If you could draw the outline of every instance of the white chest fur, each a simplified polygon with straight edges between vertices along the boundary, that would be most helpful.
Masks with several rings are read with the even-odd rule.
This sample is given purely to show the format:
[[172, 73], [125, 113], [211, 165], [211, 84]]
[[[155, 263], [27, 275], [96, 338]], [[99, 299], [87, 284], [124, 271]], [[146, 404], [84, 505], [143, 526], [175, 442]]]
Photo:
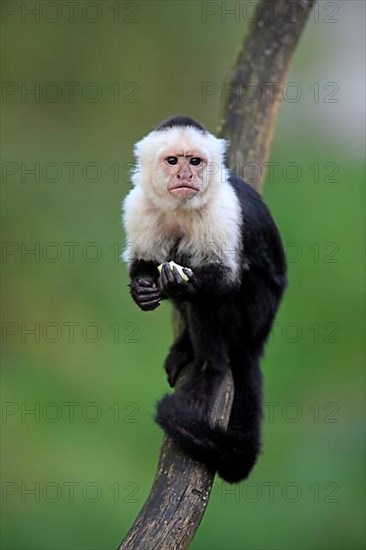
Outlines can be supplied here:
[[230, 269], [233, 277], [237, 276], [241, 247], [241, 231], [242, 217], [239, 202], [235, 193], [229, 183], [221, 183], [221, 189], [210, 202], [200, 209], [177, 209], [166, 211], [158, 208], [146, 195], [141, 187], [137, 186], [133, 188], [127, 196], [123, 204], [123, 217], [127, 240], [124, 256], [125, 261], [130, 263], [135, 259], [141, 259], [153, 261], [160, 263], [171, 260], [169, 253], [175, 246], [178, 254], [181, 253], [190, 258], [190, 267], [195, 267], [207, 262], [222, 263]]

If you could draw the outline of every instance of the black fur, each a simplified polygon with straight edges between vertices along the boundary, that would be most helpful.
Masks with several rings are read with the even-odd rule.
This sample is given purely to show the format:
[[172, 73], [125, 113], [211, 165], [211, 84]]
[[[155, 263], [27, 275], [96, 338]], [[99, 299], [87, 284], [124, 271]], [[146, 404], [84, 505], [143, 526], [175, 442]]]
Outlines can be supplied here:
[[[170, 297], [182, 317], [183, 327], [179, 336], [172, 346], [165, 364], [170, 384], [174, 385], [179, 373], [189, 362], [193, 369], [193, 374], [181, 389], [172, 395], [167, 395], [158, 403], [156, 419], [160, 426], [190, 455], [202, 461], [212, 470], [216, 470], [223, 479], [229, 482], [236, 482], [246, 478], [254, 465], [260, 450], [261, 397], [261, 375], [259, 362], [286, 284], [286, 266], [284, 253], [279, 233], [267, 208], [256, 191], [232, 174], [229, 181], [238, 197], [242, 211], [242, 232], [243, 250], [238, 253], [241, 273], [239, 282], [233, 283], [228, 276], [226, 266], [212, 263], [195, 268], [190, 285], [177, 283], [163, 286], [159, 299]], [[235, 396], [227, 431], [208, 422], [209, 407], [229, 367], [233, 375]], [[155, 290], [159, 276], [156, 264], [140, 260], [133, 263], [130, 272], [133, 288], [141, 278], [148, 279]], [[167, 261], [173, 260], [178, 264], [190, 267], [190, 257], [181, 257], [173, 250]], [[168, 121], [159, 126], [169, 127]]]
[[154, 130], [156, 131], [165, 130], [169, 128], [180, 127], [192, 127], [204, 133], [208, 130], [194, 119], [185, 115], [175, 115], [170, 117], [159, 124]]

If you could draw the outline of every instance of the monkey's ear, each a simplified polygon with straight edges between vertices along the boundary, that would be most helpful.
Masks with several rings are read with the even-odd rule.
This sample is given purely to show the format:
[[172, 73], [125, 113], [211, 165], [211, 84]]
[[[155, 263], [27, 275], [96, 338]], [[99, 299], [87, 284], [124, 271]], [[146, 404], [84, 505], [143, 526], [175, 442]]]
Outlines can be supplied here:
[[155, 159], [158, 153], [161, 146], [158, 132], [153, 131], [148, 134], [143, 138], [136, 143], [133, 150], [136, 161], [140, 163]]
[[226, 139], [218, 138], [212, 134], [208, 134], [207, 138], [208, 142], [208, 156], [210, 157], [210, 161], [215, 163], [220, 164], [225, 160], [227, 150], [230, 142]]
[[230, 144], [229, 140], [222, 138], [216, 138], [219, 142], [219, 147], [221, 151], [222, 156], [225, 156], [227, 151]]
[[129, 175], [132, 186], [135, 187], [139, 184], [140, 180], [141, 167], [139, 163], [137, 161], [130, 171]]
[[135, 143], [133, 150], [134, 155], [136, 160], [139, 161], [141, 158], [141, 154], [144, 147], [144, 143], [147, 137], [146, 135], [144, 138]]

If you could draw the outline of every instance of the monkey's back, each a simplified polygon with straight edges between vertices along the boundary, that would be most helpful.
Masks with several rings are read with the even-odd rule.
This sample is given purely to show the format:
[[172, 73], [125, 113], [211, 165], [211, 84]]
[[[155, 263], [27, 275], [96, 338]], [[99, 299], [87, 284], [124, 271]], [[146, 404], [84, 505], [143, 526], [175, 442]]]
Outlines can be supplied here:
[[281, 238], [276, 225], [266, 205], [259, 194], [249, 185], [231, 173], [229, 181], [233, 188], [239, 200], [242, 212], [242, 227], [241, 225], [243, 251], [240, 259], [241, 263], [241, 284], [237, 297], [237, 307], [240, 320], [240, 331], [243, 339], [250, 346], [261, 352], [268, 335], [286, 285], [286, 260]]

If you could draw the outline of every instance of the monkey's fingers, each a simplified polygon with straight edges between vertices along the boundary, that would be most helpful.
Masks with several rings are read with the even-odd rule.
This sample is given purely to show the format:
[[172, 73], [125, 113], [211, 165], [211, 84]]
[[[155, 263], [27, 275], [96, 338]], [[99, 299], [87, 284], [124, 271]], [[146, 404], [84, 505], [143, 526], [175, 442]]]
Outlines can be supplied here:
[[152, 279], [147, 277], [148, 278], [142, 278], [138, 280], [138, 285], [143, 287], [156, 288], [156, 286], [153, 280]]
[[161, 305], [159, 300], [155, 299], [156, 300], [145, 301], [139, 302], [139, 305], [142, 310], [145, 311], [153, 310], [157, 308]]
[[171, 266], [167, 262], [162, 265], [161, 276], [161, 280], [163, 288], [168, 286], [174, 284], [175, 279], [171, 269]]
[[148, 303], [153, 301], [157, 301], [157, 302], [161, 300], [161, 295], [159, 292], [159, 294], [152, 296], [137, 296], [137, 300], [136, 300], [139, 304], [143, 304]]
[[183, 270], [184, 274], [188, 277], [189, 281], [188, 282], [195, 286], [197, 285], [197, 280], [193, 271], [189, 268], [183, 268]]
[[153, 298], [153, 297], [161, 295], [161, 291], [157, 288], [145, 287], [143, 288], [139, 288], [136, 290], [136, 294], [141, 297], [144, 296]]
[[185, 281], [182, 276], [178, 269], [174, 266], [173, 265], [172, 271], [174, 278], [174, 282], [179, 285], [181, 285], [185, 284]]

